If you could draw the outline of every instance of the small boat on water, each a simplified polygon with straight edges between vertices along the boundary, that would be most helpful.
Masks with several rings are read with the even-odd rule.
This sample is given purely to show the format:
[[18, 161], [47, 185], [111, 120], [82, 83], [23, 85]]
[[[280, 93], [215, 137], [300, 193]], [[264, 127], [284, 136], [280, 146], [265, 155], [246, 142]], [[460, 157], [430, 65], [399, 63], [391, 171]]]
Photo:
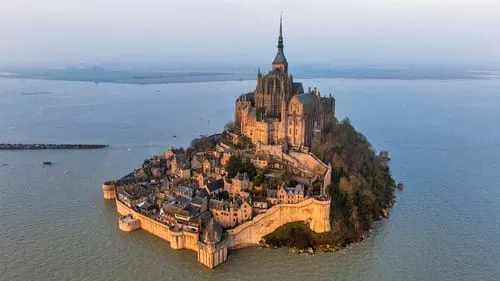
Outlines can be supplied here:
[[403, 190], [404, 186], [404, 184], [402, 183], [398, 183], [396, 188], [399, 190]]
[[44, 161], [42, 164], [46, 166], [48, 166], [52, 165], [52, 162], [50, 161]]

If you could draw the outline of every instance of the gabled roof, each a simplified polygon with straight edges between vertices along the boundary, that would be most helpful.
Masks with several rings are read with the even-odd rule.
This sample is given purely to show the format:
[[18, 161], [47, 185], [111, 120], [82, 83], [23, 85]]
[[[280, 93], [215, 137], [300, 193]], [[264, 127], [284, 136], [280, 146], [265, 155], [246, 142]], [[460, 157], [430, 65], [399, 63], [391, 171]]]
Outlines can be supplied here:
[[176, 200], [170, 203], [173, 204], [177, 206], [179, 206], [183, 208], [190, 205], [191, 201], [191, 198], [189, 198], [182, 196], [178, 196], [174, 199]]
[[203, 242], [215, 244], [221, 241], [222, 237], [222, 228], [218, 222], [212, 217], [203, 231]]
[[169, 214], [173, 215], [177, 214], [179, 215], [188, 216], [190, 215], [189, 212], [180, 207], [169, 204], [167, 204], [163, 206], [163, 212]]
[[228, 210], [229, 208], [229, 202], [222, 200], [210, 199], [209, 204], [209, 208], [211, 209], [224, 210]]
[[193, 188], [186, 186], [185, 186], [180, 185], [176, 187], [176, 192], [186, 193], [189, 194], [193, 194], [194, 190]]
[[203, 198], [198, 196], [196, 196], [192, 199], [191, 204], [196, 205], [201, 205], [201, 204], [203, 200]]
[[302, 184], [298, 184], [294, 187], [284, 187], [285, 191], [289, 194], [291, 195], [298, 194], [303, 194], [304, 192], [304, 186]]
[[267, 197], [270, 198], [277, 198], [277, 190], [268, 189], [267, 192]]
[[209, 196], [208, 192], [204, 189], [198, 189], [196, 193], [196, 196], [199, 197], [205, 198]]

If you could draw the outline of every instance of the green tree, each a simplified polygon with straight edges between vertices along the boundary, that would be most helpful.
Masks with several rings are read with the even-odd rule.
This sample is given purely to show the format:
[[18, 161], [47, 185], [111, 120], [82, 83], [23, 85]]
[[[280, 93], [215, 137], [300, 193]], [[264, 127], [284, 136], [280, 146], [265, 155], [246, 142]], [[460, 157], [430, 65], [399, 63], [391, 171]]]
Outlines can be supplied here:
[[244, 173], [246, 172], [250, 180], [253, 180], [257, 173], [257, 171], [255, 167], [249, 160], [249, 159], [241, 157], [242, 156], [232, 155], [229, 159], [225, 166], [225, 169], [227, 173], [227, 177], [230, 179], [234, 178], [238, 173]]
[[201, 136], [192, 140], [188, 149], [189, 153], [204, 152], [208, 151], [212, 151], [215, 149], [216, 145], [216, 141], [213, 139], [206, 136]]
[[331, 207], [333, 227], [341, 241], [357, 241], [371, 226], [374, 219], [378, 219], [387, 207], [393, 206], [394, 198], [394, 182], [388, 169], [381, 164], [366, 137], [355, 130], [350, 121], [347, 117], [342, 122], [329, 124], [324, 135], [313, 143], [312, 152], [325, 162], [332, 164], [332, 183], [329, 189], [332, 198]]

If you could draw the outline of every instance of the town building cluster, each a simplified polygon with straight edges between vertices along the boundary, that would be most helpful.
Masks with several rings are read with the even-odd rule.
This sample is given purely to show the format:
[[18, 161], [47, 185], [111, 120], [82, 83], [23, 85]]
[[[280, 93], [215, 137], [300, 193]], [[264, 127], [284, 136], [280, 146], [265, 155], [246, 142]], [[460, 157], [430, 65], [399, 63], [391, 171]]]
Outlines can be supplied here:
[[[214, 151], [196, 152], [190, 155], [183, 149], [169, 149], [159, 156], [155, 156], [144, 161], [143, 166], [115, 182], [116, 193], [117, 199], [130, 208], [179, 230], [198, 232], [202, 231], [212, 217], [224, 229], [233, 228], [264, 212], [274, 205], [281, 204], [295, 204], [302, 201], [313, 193], [312, 185], [295, 181], [291, 187], [283, 183], [271, 187], [256, 186], [246, 172], [239, 172], [233, 177], [228, 177], [225, 166], [231, 157], [238, 157], [252, 163], [266, 163], [257, 166], [265, 168], [287, 164], [273, 159], [268, 155], [266, 160], [262, 160], [262, 156], [254, 155], [251, 148], [244, 153], [234, 150], [228, 144], [218, 143]], [[269, 173], [263, 176], [270, 178], [275, 176], [270, 168]]]

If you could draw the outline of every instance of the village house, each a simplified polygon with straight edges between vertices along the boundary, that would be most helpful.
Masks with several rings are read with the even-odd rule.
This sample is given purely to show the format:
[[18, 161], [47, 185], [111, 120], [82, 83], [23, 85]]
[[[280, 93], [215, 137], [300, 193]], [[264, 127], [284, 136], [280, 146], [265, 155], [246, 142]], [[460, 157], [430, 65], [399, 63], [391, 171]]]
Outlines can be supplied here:
[[212, 214], [219, 224], [225, 228], [232, 228], [252, 218], [252, 206], [245, 200], [238, 198], [234, 198], [230, 201], [211, 199], [209, 203], [209, 209]]
[[139, 188], [135, 189], [124, 189], [118, 193], [118, 199], [119, 199], [125, 204], [129, 207], [135, 207], [136, 205], [144, 202], [147, 201], [147, 193], [143, 190]]
[[191, 169], [194, 170], [201, 170], [204, 157], [203, 159], [203, 153], [197, 153], [192, 157], [191, 162]]
[[224, 166], [226, 165], [230, 158], [233, 154], [230, 152], [226, 151], [222, 153], [222, 156], [220, 162], [221, 160], [221, 165]]
[[176, 175], [181, 178], [188, 179], [191, 177], [191, 164], [184, 150], [182, 149], [176, 149], [172, 148], [164, 152], [163, 157], [168, 161], [168, 165], [171, 173]]
[[252, 201], [252, 206], [253, 216], [254, 216], [261, 213], [266, 212], [269, 207], [269, 204], [267, 198], [263, 196], [256, 196], [258, 197], [254, 197]]
[[295, 204], [300, 202], [304, 200], [304, 185], [302, 184], [298, 184], [294, 187], [286, 187], [282, 186], [277, 190], [278, 202], [280, 204]]
[[143, 202], [136, 204], [136, 205], [139, 210], [139, 212], [145, 215], [151, 215], [157, 212], [157, 207], [156, 205], [146, 201], [147, 202]]
[[273, 206], [279, 203], [278, 196], [278, 190], [268, 189], [267, 192], [267, 200], [270, 205]]
[[270, 161], [268, 158], [269, 157], [260, 156], [256, 156], [256, 157], [251, 159], [251, 163], [257, 168], [259, 169], [263, 169], [267, 167], [269, 165]]
[[175, 195], [182, 196], [189, 198], [192, 198], [194, 194], [194, 189], [190, 187], [180, 185], [175, 188]]
[[224, 179], [219, 179], [217, 180], [211, 181], [206, 184], [205, 184], [203, 188], [207, 191], [209, 195], [214, 195], [219, 193], [224, 190]]
[[231, 184], [228, 184], [226, 187], [231, 196], [235, 197], [240, 196], [241, 193], [244, 192], [248, 191], [250, 186], [250, 182], [247, 173], [239, 173], [231, 180]]
[[208, 210], [208, 201], [207, 197], [205, 197], [195, 196], [191, 201], [191, 205], [200, 209], [200, 212], [203, 212]]

